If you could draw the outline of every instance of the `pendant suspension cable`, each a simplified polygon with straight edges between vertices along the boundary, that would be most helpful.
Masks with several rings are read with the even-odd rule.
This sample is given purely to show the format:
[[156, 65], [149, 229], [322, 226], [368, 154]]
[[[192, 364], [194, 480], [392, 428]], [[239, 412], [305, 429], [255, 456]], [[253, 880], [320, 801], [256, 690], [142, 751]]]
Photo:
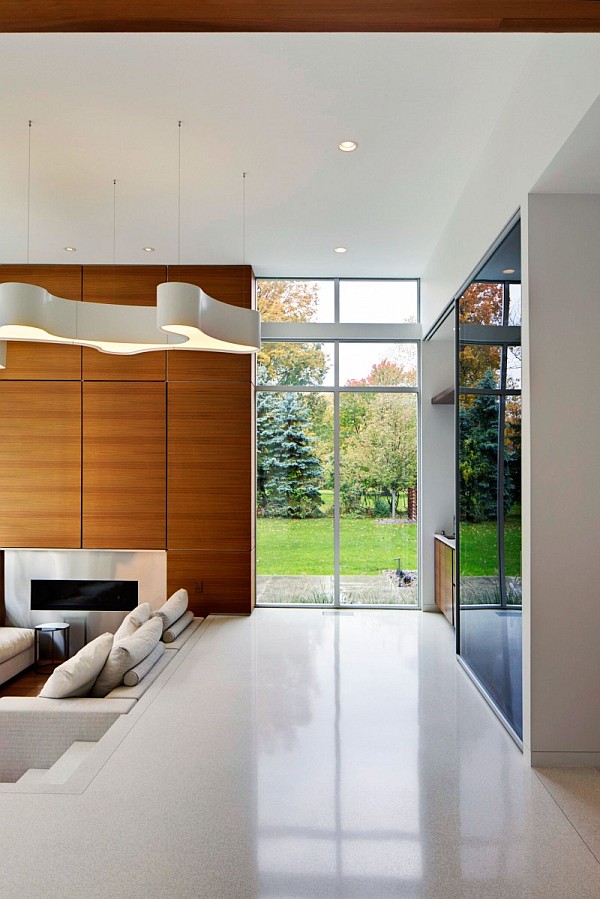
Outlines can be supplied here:
[[30, 261], [30, 210], [31, 188], [31, 136], [32, 120], [28, 120], [28, 158], [27, 181], [27, 220], [26, 229], [27, 233], [26, 246], [26, 261], [28, 265]]
[[177, 235], [178, 249], [177, 258], [179, 267], [181, 264], [181, 129], [182, 121], [179, 119], [178, 126], [178, 202], [177, 206], [178, 222], [178, 237]]
[[243, 179], [242, 192], [242, 265], [245, 266], [246, 244], [246, 177], [247, 173], [243, 171], [242, 175]]
[[116, 191], [117, 179], [113, 179], [113, 273], [113, 304], [115, 300], [115, 287], [116, 265]]
[[246, 244], [246, 172], [242, 172], [242, 268], [241, 272], [242, 282], [242, 299], [244, 294], [245, 280], [245, 266]]

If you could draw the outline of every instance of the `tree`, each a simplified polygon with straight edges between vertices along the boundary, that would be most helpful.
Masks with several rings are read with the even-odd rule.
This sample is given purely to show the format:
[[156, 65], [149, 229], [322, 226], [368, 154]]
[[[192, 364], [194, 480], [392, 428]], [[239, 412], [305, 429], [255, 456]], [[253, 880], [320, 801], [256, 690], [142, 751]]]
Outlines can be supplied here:
[[[260, 376], [259, 383], [268, 384], [301, 385], [322, 385], [328, 369], [327, 359], [320, 343], [265, 342], [262, 346], [257, 358]], [[260, 280], [257, 285], [257, 303], [263, 321], [272, 322], [308, 322], [314, 319], [319, 301], [318, 289], [316, 285], [311, 286], [308, 282], [287, 280]]]
[[[461, 520], [472, 522], [481, 522], [495, 520], [497, 516], [498, 448], [498, 396], [488, 395], [477, 395], [468, 406], [462, 402], [459, 414], [460, 442], [460, 488]], [[514, 493], [514, 487], [509, 467], [505, 459], [504, 468], [504, 501], [505, 513], [510, 507]], [[481, 380], [480, 387], [493, 389], [496, 385], [493, 371], [488, 371]]]
[[[503, 318], [503, 285], [498, 283], [481, 283], [473, 282], [459, 299], [459, 324], [501, 325]], [[460, 386], [477, 387], [488, 371], [498, 371], [500, 367], [500, 347], [492, 345], [466, 345], [461, 345], [459, 359], [459, 370]], [[473, 399], [467, 398], [467, 406]]]
[[291, 518], [319, 518], [322, 501], [320, 491], [324, 473], [322, 465], [315, 451], [315, 438], [310, 433], [310, 417], [301, 395], [294, 393], [261, 393], [259, 397], [261, 424], [258, 441], [258, 499], [259, 511], [265, 516]]
[[358, 427], [357, 431], [345, 441], [342, 453], [343, 462], [341, 487], [346, 506], [356, 506], [364, 496], [385, 494], [390, 497], [391, 517], [396, 519], [398, 497], [400, 493], [417, 484], [417, 431], [416, 408], [413, 397], [402, 394], [370, 394], [369, 414]]

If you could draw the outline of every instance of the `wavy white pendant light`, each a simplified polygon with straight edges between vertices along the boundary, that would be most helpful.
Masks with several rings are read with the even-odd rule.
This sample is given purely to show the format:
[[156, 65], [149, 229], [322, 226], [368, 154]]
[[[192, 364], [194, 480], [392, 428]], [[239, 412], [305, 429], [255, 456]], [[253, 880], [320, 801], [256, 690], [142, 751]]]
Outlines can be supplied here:
[[235, 307], [212, 298], [195, 285], [179, 282], [165, 282], [157, 286], [157, 307], [151, 307], [82, 303], [53, 296], [42, 287], [14, 282], [0, 283], [0, 340], [63, 343], [90, 347], [106, 353], [127, 355], [162, 350], [196, 350], [233, 353], [252, 353], [260, 349], [260, 316], [257, 311]]
[[[83, 303], [54, 296], [42, 287], [14, 282], [0, 283], [0, 368], [6, 368], [6, 341], [21, 341], [59, 343], [90, 347], [109, 354], [129, 355], [153, 351], [176, 350], [220, 352], [241, 354], [257, 352], [260, 348], [260, 315], [258, 311], [238, 307], [216, 300], [194, 285], [181, 282], [166, 282], [157, 286], [157, 307]], [[178, 258], [180, 262], [180, 178], [179, 174], [178, 224]], [[28, 224], [27, 259], [29, 263], [29, 228]], [[29, 183], [28, 178], [28, 223], [29, 218]], [[181, 169], [179, 139], [179, 173]], [[114, 261], [114, 237], [113, 233], [113, 265]]]

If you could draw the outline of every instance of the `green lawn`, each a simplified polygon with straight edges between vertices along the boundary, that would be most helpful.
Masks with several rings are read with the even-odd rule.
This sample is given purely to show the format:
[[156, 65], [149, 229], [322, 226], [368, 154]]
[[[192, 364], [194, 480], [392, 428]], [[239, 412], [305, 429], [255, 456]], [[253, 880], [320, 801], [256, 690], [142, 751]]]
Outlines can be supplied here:
[[[333, 518], [301, 520], [267, 519], [257, 520], [257, 571], [258, 575], [273, 574], [290, 574], [328, 575], [333, 573]], [[341, 552], [342, 574], [377, 574], [383, 569], [396, 568], [396, 560], [399, 555], [404, 569], [415, 569], [417, 564], [417, 533], [415, 524], [396, 525], [380, 524], [370, 519], [343, 519], [341, 525]]]
[[[301, 520], [271, 519], [259, 518], [257, 522], [257, 574], [262, 575], [289, 574], [328, 575], [333, 573], [333, 520], [329, 518]], [[372, 519], [341, 519], [341, 551], [342, 575], [375, 574], [382, 570], [396, 568], [396, 559], [400, 556], [402, 568], [412, 570], [417, 569], [417, 526], [413, 524], [381, 524]], [[461, 529], [462, 539], [462, 575], [492, 575], [497, 569], [496, 532], [494, 522], [480, 524], [463, 524]], [[507, 576], [520, 574], [520, 520], [515, 514], [507, 521], [505, 541]]]

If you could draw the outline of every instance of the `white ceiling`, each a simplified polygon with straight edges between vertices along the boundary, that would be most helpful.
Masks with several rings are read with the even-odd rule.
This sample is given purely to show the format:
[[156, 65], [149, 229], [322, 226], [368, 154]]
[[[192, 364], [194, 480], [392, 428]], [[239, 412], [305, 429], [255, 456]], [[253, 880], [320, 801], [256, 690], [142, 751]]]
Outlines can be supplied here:
[[[177, 263], [177, 199], [178, 119], [182, 120], [182, 189], [181, 262], [231, 265], [242, 261], [242, 171], [247, 171], [247, 233], [245, 258], [260, 275], [420, 276], [528, 57], [543, 36], [475, 34], [315, 34], [0, 35], [0, 262], [25, 262], [27, 241], [27, 121], [31, 118], [30, 262], [35, 263], [111, 263], [113, 259], [113, 178], [117, 179], [116, 263]], [[347, 137], [360, 142], [354, 154], [341, 154], [336, 145]], [[345, 257], [332, 253], [338, 244], [349, 247]], [[153, 255], [142, 251], [147, 245], [157, 248]]]

